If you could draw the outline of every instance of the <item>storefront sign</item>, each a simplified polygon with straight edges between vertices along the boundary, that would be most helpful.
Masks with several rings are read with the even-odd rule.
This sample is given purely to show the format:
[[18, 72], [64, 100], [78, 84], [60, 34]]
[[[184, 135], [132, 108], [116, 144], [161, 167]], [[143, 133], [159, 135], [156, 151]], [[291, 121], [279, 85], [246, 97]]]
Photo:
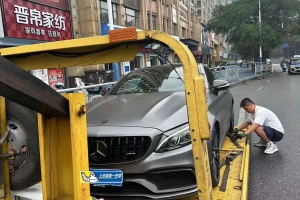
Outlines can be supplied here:
[[4, 20], [6, 25], [5, 28], [5, 34], [7, 37], [18, 38], [22, 38], [38, 40], [55, 41], [59, 40], [72, 39], [72, 33], [70, 16], [70, 12], [65, 11], [50, 7], [27, 1], [21, 0], [6, 0], [3, 2], [4, 10]]
[[60, 84], [65, 86], [64, 75], [64, 70], [60, 68], [58, 69], [48, 69], [49, 81], [49, 86], [53, 88], [54, 89], [58, 89], [54, 86], [57, 84], [59, 85]]
[[69, 1], [67, 0], [28, 0], [31, 1], [42, 4], [57, 8], [65, 10], [69, 10], [68, 11], [70, 10], [69, 5]]

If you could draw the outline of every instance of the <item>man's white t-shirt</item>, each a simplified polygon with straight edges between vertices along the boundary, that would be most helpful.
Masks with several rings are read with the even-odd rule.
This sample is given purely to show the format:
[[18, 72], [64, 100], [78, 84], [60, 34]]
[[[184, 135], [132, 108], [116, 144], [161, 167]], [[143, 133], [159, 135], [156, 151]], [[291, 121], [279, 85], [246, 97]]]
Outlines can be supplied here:
[[249, 122], [256, 123], [262, 126], [267, 126], [279, 131], [284, 134], [284, 130], [282, 125], [278, 118], [273, 112], [266, 108], [259, 106], [256, 105], [255, 113], [250, 113], [248, 119], [245, 121]]

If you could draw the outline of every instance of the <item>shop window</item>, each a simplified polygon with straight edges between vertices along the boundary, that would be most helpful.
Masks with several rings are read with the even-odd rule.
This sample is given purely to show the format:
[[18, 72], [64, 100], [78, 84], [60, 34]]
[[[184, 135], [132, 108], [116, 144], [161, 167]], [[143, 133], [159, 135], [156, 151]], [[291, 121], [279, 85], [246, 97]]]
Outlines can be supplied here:
[[158, 64], [157, 60], [157, 56], [150, 56], [150, 62], [151, 66], [153, 66]]
[[142, 63], [142, 61], [143, 57], [141, 56], [136, 56], [133, 61], [130, 62], [130, 70], [132, 71], [136, 69], [143, 68]]
[[[100, 16], [101, 22], [105, 22], [107, 23], [109, 22], [108, 15], [108, 6], [106, 1], [100, 1]], [[113, 20], [114, 25], [115, 24], [118, 24], [117, 6], [117, 5], [112, 3]]]
[[139, 28], [139, 12], [135, 10], [128, 8], [125, 7], [124, 15], [125, 25], [128, 27], [136, 26], [135, 27]]

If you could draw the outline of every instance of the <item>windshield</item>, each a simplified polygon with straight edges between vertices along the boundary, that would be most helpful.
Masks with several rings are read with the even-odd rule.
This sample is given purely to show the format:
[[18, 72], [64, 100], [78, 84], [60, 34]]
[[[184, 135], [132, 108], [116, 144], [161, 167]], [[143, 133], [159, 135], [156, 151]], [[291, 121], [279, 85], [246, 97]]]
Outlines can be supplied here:
[[[184, 91], [183, 73], [183, 69], [179, 64], [174, 65], [176, 72], [171, 65], [155, 66], [151, 67], [143, 68], [133, 71], [128, 74], [114, 87], [110, 93], [110, 95], [114, 95], [134, 93], [149, 93], [153, 92], [174, 91]], [[178, 73], [181, 76], [179, 78]], [[176, 71], [178, 72], [177, 75]]]
[[293, 58], [295, 59], [291, 59], [291, 63], [295, 64], [299, 64], [300, 62], [300, 58]]

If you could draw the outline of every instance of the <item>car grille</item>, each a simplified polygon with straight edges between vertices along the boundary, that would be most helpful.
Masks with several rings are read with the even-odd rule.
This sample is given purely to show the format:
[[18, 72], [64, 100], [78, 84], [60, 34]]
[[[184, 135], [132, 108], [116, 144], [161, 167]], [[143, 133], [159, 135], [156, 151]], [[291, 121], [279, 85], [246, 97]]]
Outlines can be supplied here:
[[150, 147], [151, 143], [151, 138], [146, 136], [140, 136], [136, 137], [133, 136], [129, 137], [108, 137], [98, 138], [94, 137], [89, 139], [89, 147], [90, 163], [97, 164], [117, 163], [124, 162], [133, 161], [137, 160], [141, 158], [146, 154]]

